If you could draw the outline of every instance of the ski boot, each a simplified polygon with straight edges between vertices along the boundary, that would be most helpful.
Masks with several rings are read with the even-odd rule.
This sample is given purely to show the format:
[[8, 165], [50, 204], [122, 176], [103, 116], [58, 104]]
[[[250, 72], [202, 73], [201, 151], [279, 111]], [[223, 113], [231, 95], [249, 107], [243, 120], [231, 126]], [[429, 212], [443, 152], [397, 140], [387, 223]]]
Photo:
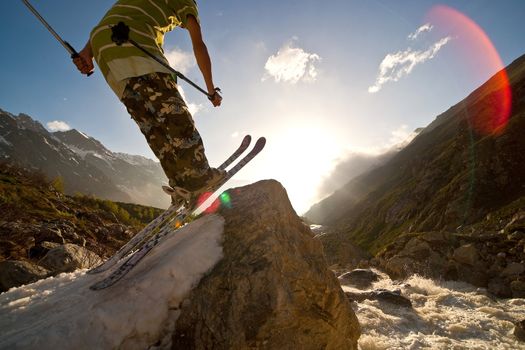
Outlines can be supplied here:
[[207, 192], [212, 192], [217, 189], [217, 184], [219, 186], [226, 176], [228, 171], [212, 168], [210, 170], [211, 174], [203, 185], [194, 190], [188, 190], [188, 189], [176, 186], [162, 186], [164, 192], [171, 196], [172, 200], [172, 205], [177, 205], [185, 207], [187, 209], [191, 210], [195, 209], [198, 204], [200, 197]]

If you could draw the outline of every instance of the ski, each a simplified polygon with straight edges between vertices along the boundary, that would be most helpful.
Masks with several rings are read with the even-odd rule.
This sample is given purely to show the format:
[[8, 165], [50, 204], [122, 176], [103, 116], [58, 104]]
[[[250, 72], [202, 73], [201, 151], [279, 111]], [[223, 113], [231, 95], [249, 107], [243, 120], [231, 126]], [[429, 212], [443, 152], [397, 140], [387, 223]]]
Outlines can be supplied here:
[[[167, 236], [174, 231], [171, 230], [171, 222], [175, 222], [177, 226], [176, 228], [180, 227], [189, 216], [196, 212], [202, 204], [190, 209], [182, 211], [172, 219], [157, 233], [145, 244], [125, 261], [121, 266], [106, 278], [90, 286], [90, 290], [100, 290], [113, 285], [123, 277], [137, 265], [140, 261], [145, 256]], [[234, 176], [239, 171], [256, 156], [263, 150], [267, 140], [263, 137], [258, 139], [252, 150], [235, 165], [232, 169], [228, 171], [227, 175], [221, 183], [217, 184], [213, 190], [215, 192]]]
[[[163, 227], [165, 223], [169, 221], [174, 215], [176, 216], [181, 207], [180, 205], [171, 205], [170, 207], [145, 227], [123, 246], [110, 258], [98, 266], [86, 272], [89, 274], [95, 274], [106, 271], [116, 264], [124, 257], [134, 250], [139, 247], [140, 244], [150, 237], [158, 232], [158, 228]], [[249, 146], [251, 142], [251, 135], [246, 135], [243, 139], [239, 147], [233, 152], [231, 156], [222, 163], [219, 167], [219, 169], [224, 170], [234, 162]]]

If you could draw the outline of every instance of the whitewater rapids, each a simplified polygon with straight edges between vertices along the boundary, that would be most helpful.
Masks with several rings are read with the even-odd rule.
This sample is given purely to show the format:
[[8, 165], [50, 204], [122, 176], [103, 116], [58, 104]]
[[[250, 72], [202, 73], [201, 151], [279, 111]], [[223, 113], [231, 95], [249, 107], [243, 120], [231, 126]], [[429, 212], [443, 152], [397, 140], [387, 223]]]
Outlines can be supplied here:
[[[360, 350], [427, 349], [487, 349], [525, 349], [525, 343], [518, 341], [513, 334], [515, 322], [525, 319], [525, 299], [498, 299], [491, 296], [484, 289], [460, 282], [446, 281], [440, 282], [418, 276], [412, 276], [402, 283], [395, 283], [384, 274], [374, 271], [381, 275], [381, 279], [373, 285], [373, 289], [401, 290], [401, 294], [412, 302], [413, 308], [407, 308], [383, 302], [367, 300], [361, 303], [351, 302], [362, 328], [362, 334], [359, 340]], [[361, 291], [344, 285], [342, 290], [354, 292]]]

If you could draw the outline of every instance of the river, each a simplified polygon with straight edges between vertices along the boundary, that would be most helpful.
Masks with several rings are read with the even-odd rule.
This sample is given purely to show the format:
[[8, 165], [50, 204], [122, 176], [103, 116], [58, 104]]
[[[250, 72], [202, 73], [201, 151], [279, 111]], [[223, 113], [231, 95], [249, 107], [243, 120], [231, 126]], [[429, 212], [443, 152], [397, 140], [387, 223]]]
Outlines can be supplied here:
[[[413, 276], [402, 283], [394, 282], [386, 275], [374, 270], [381, 275], [380, 280], [374, 283], [371, 289], [400, 290], [402, 295], [412, 302], [413, 307], [409, 308], [383, 302], [369, 300], [359, 303], [351, 302], [362, 328], [362, 334], [359, 340], [360, 350], [427, 349], [491, 349], [525, 349], [525, 342], [519, 342], [513, 334], [515, 322], [525, 319], [525, 299], [498, 299], [491, 296], [482, 288], [477, 288], [466, 283], [449, 281], [436, 281], [418, 276]], [[354, 292], [361, 291], [344, 285], [342, 290]]]

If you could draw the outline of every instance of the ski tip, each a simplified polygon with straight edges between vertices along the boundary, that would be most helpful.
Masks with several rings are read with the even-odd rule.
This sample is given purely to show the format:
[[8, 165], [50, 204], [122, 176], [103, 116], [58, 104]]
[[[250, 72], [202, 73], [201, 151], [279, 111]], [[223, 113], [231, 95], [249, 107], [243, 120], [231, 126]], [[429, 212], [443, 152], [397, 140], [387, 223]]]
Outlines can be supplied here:
[[165, 193], [169, 195], [173, 195], [174, 193], [174, 191], [172, 187], [166, 185], [162, 185], [162, 189]]
[[257, 140], [256, 145], [258, 147], [264, 147], [264, 146], [266, 143], [266, 139], [265, 137], [261, 137]]
[[251, 135], [247, 134], [249, 135], [244, 136], [242, 143], [244, 144], [248, 144], [250, 143], [252, 138]]

